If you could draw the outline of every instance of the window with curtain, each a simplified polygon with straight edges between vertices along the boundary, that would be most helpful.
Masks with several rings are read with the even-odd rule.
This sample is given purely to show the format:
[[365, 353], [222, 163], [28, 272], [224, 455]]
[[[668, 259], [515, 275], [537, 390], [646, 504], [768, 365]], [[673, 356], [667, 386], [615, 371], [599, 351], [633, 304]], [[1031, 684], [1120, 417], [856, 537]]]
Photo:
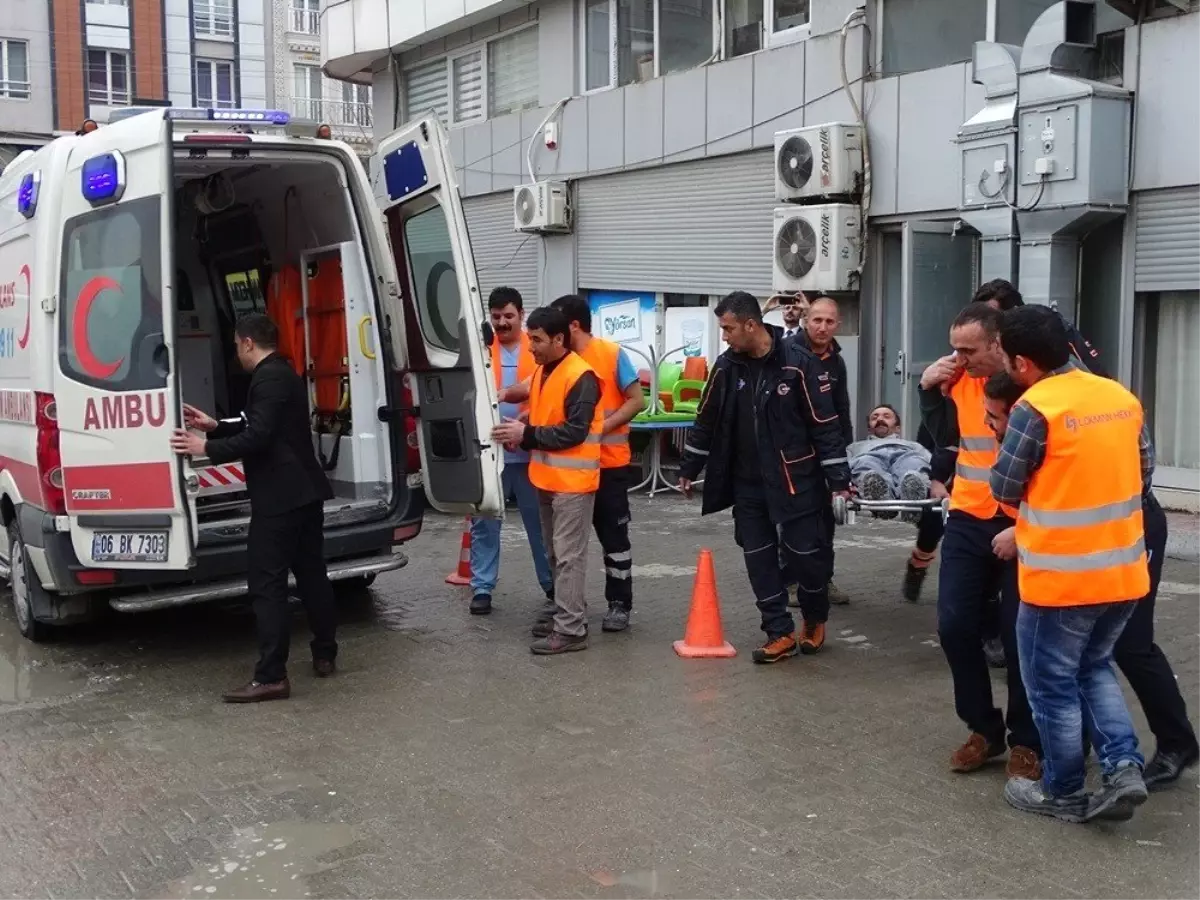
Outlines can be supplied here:
[[197, 107], [206, 108], [231, 108], [235, 107], [233, 68], [233, 63], [228, 61], [197, 59], [195, 65], [195, 90]]
[[460, 123], [485, 118], [483, 49], [477, 49], [451, 59], [453, 110], [453, 122]]
[[1185, 469], [1200, 469], [1200, 420], [1196, 415], [1196, 386], [1200, 384], [1200, 355], [1196, 351], [1197, 340], [1200, 335], [1200, 291], [1169, 291], [1138, 296], [1138, 322], [1141, 333], [1141, 398], [1152, 426], [1158, 466]]
[[296, 64], [294, 68], [295, 90], [294, 111], [297, 117], [305, 120], [320, 121], [324, 119], [322, 112], [323, 86], [323, 76], [319, 67], [315, 66]]
[[404, 107], [407, 119], [416, 119], [432, 112], [443, 120], [447, 119], [449, 96], [449, 90], [446, 60], [441, 59], [416, 66], [404, 72]]
[[488, 115], [494, 117], [536, 107], [538, 103], [539, 86], [538, 31], [536, 27], [525, 29], [490, 42], [487, 47], [488, 83]]
[[0, 39], [0, 98], [28, 100], [30, 96], [30, 85], [28, 61], [28, 44], [24, 41], [5, 39]]
[[88, 98], [91, 103], [116, 106], [127, 106], [131, 103], [130, 88], [130, 62], [128, 53], [99, 49], [87, 49], [88, 69]]

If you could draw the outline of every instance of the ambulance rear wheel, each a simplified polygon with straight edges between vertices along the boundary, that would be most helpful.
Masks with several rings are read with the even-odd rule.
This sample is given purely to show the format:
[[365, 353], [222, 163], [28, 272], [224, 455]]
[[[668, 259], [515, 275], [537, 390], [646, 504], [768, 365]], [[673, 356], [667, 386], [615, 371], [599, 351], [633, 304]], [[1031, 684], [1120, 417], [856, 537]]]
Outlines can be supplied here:
[[39, 605], [43, 608], [49, 605], [47, 593], [40, 583], [29, 559], [18, 525], [15, 521], [8, 526], [10, 573], [10, 592], [18, 629], [25, 638], [35, 642], [43, 642], [49, 639], [53, 632], [53, 627], [34, 618], [34, 608]]

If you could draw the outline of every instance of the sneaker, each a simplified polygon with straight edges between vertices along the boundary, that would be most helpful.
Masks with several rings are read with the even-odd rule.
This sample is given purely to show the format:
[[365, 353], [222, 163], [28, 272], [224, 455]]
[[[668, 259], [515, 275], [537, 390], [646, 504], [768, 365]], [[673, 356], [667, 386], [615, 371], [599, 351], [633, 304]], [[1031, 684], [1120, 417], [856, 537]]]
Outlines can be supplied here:
[[618, 632], [626, 630], [629, 626], [630, 622], [630, 611], [619, 606], [610, 606], [602, 621], [602, 630], [605, 632]]
[[797, 654], [798, 648], [794, 634], [788, 634], [768, 640], [762, 647], [755, 649], [752, 653], [752, 658], [755, 663], [762, 664], [774, 663]]
[[818, 653], [824, 645], [826, 628], [825, 623], [805, 623], [803, 627], [800, 642], [800, 651], [806, 655], [812, 655]]
[[1113, 774], [1104, 776], [1101, 790], [1092, 795], [1087, 812], [1087, 820], [1127, 821], [1133, 817], [1135, 809], [1148, 799], [1148, 791], [1139, 766], [1131, 764], [1119, 767]]
[[1007, 749], [1003, 741], [990, 742], [982, 735], [978, 733], [972, 733], [965, 744], [956, 750], [952, 755], [950, 763], [950, 770], [961, 773], [972, 772], [984, 766], [988, 761], [1005, 753]]
[[850, 596], [839, 588], [831, 581], [828, 583], [827, 593], [829, 602], [834, 605], [848, 605], [850, 602]]
[[1065, 797], [1056, 797], [1046, 793], [1040, 781], [1024, 778], [1010, 778], [1006, 784], [1004, 791], [1004, 799], [1013, 807], [1021, 811], [1052, 817], [1071, 823], [1080, 823], [1087, 820], [1089, 801], [1088, 795], [1082, 790]]
[[1042, 768], [1040, 760], [1036, 752], [1030, 748], [1018, 745], [1011, 748], [1009, 752], [1009, 757], [1006, 767], [1006, 774], [1008, 778], [1021, 778], [1034, 781], [1040, 780], [1042, 775]]
[[918, 603], [924, 581], [928, 573], [928, 566], [919, 566], [914, 563], [914, 559], [910, 558], [906, 565], [906, 569], [902, 585], [902, 598], [911, 603]]
[[[899, 488], [900, 499], [907, 501], [921, 501], [929, 498], [929, 477], [921, 472], [909, 472], [902, 477]], [[916, 524], [921, 516], [921, 510], [901, 513], [901, 520], [907, 523]]]
[[[857, 484], [859, 494], [862, 499], [870, 501], [882, 501], [892, 499], [889, 484], [883, 476], [875, 472], [868, 472], [861, 477]], [[891, 519], [896, 517], [896, 512], [879, 512], [873, 514], [881, 518]]]
[[999, 637], [988, 639], [983, 642], [983, 651], [989, 667], [997, 669], [1002, 669], [1006, 668], [1006, 655], [1002, 641]]
[[1143, 779], [1146, 786], [1150, 791], [1161, 790], [1178, 780], [1184, 770], [1200, 762], [1200, 748], [1194, 747], [1188, 751], [1165, 751], [1159, 748], [1144, 770]]
[[557, 631], [551, 631], [548, 635], [534, 642], [531, 646], [531, 652], [536, 655], [556, 655], [570, 652], [581, 651], [587, 649], [587, 634], [577, 636], [567, 635]]
[[469, 605], [469, 612], [473, 615], [488, 615], [492, 610], [492, 598], [490, 594], [482, 593], [473, 596]]

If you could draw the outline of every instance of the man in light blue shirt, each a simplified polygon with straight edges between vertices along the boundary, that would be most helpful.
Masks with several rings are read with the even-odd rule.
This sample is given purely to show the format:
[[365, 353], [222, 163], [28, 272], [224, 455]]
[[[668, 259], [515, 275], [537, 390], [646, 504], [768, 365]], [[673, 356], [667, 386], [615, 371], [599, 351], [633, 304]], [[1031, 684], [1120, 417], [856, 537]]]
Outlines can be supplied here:
[[[531, 376], [536, 365], [528, 347], [528, 340], [523, 330], [523, 301], [519, 291], [509, 287], [496, 287], [489, 296], [489, 310], [495, 337], [491, 350], [493, 368], [498, 390], [513, 386]], [[528, 473], [529, 453], [519, 448], [505, 448], [505, 467], [502, 476], [505, 495], [514, 497], [529, 541], [536, 576], [548, 600], [552, 603], [554, 595], [553, 577], [548, 563], [540, 521], [537, 492], [530, 482]], [[471, 614], [486, 615], [491, 612], [493, 592], [499, 576], [501, 519], [472, 518], [471, 531]], [[499, 412], [501, 421], [518, 418], [524, 413], [520, 404], [499, 402]]]

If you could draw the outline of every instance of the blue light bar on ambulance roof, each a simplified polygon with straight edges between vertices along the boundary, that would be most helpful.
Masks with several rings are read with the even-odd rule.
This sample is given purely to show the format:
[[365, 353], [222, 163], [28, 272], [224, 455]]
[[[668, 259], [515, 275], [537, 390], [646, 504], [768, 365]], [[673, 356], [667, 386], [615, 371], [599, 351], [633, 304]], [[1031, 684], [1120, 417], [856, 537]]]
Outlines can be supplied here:
[[[223, 122], [247, 124], [257, 123], [281, 126], [288, 124], [290, 117], [287, 112], [279, 110], [257, 109], [229, 109], [183, 108], [168, 107], [165, 114], [169, 120], [181, 122]], [[109, 124], [137, 115], [154, 111], [162, 112], [163, 107], [129, 107], [112, 111], [109, 117]]]
[[29, 219], [33, 217], [36, 211], [40, 189], [41, 174], [39, 169], [24, 175], [19, 186], [17, 200], [18, 211], [24, 218]]
[[126, 186], [125, 167], [122, 155], [116, 151], [93, 157], [85, 161], [81, 169], [81, 190], [85, 199], [94, 206], [118, 201]]

